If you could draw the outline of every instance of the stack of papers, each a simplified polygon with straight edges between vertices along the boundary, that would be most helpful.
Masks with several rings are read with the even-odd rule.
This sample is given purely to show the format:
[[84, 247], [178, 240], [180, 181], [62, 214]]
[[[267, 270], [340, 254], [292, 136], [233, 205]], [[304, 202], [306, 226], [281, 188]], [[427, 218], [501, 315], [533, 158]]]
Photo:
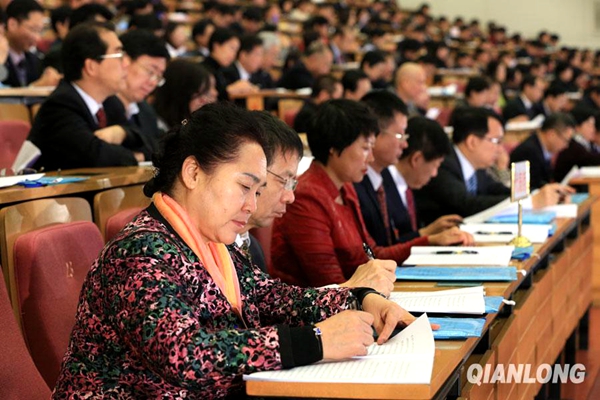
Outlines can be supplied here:
[[600, 177], [600, 167], [581, 167], [580, 169], [579, 167], [579, 172], [578, 176], [583, 177]]
[[433, 267], [398, 267], [396, 270], [396, 280], [419, 281], [473, 281], [478, 282], [501, 281], [513, 281], [517, 280], [517, 272], [515, 267]]
[[[473, 235], [475, 242], [480, 243], [507, 243], [517, 235], [518, 231], [518, 224], [499, 224], [489, 223], [487, 224], [464, 224], [460, 226], [460, 229]], [[533, 243], [544, 243], [548, 237], [553, 225], [545, 224], [523, 224], [522, 229], [522, 235], [526, 237]]]
[[414, 322], [386, 343], [380, 346], [375, 343], [369, 347], [367, 356], [357, 357], [347, 361], [331, 362], [321, 362], [311, 365], [285, 370], [259, 372], [244, 376], [244, 380], [266, 381], [327, 383], [410, 384], [430, 384], [435, 352], [434, 339], [429, 319], [425, 313]]
[[474, 247], [438, 246], [413, 246], [411, 249], [411, 255], [402, 265], [451, 265], [466, 266], [470, 265], [479, 266], [489, 265], [502, 266], [508, 266], [515, 246], [496, 246]]
[[456, 289], [427, 292], [392, 292], [390, 295], [390, 300], [394, 301], [406, 310], [410, 312], [443, 313], [474, 314], [484, 314], [486, 309], [483, 286], [472, 287]]

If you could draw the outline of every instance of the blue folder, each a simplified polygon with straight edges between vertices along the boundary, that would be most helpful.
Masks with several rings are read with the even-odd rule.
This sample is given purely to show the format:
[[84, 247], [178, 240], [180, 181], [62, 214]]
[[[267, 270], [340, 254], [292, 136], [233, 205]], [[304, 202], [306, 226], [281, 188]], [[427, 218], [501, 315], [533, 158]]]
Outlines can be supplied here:
[[502, 296], [484, 296], [485, 306], [485, 313], [497, 313], [504, 299]]
[[[556, 218], [556, 213], [552, 211], [545, 211], [523, 210], [523, 224], [549, 224]], [[518, 214], [514, 214], [498, 215], [490, 218], [485, 222], [492, 223], [511, 223], [515, 224], [518, 223]]]
[[396, 280], [421, 281], [478, 281], [482, 282], [491, 281], [513, 281], [517, 280], [516, 267], [460, 267], [435, 266], [431, 267], [397, 267], [396, 272]]
[[571, 195], [570, 196], [570, 202], [574, 204], [580, 204], [582, 203], [589, 198], [589, 194], [587, 193], [576, 193]]
[[480, 337], [482, 333], [485, 322], [485, 318], [458, 318], [442, 317], [440, 318], [430, 317], [429, 320], [431, 324], [439, 324], [441, 329], [433, 331], [434, 339], [450, 340], [465, 339], [471, 337]]

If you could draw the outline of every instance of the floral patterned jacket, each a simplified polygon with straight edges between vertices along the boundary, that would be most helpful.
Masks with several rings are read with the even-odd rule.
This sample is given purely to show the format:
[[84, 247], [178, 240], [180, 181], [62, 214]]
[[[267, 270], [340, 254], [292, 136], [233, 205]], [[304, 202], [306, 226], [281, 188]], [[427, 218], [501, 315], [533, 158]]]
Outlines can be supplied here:
[[317, 322], [348, 308], [352, 297], [347, 289], [305, 289], [287, 285], [271, 279], [257, 268], [249, 266], [238, 252], [231, 253], [238, 274], [243, 304], [243, 320], [239, 318], [193, 252], [165, 222], [152, 205], [140, 214], [112, 241], [107, 244], [92, 267], [83, 285], [77, 312], [76, 322], [53, 395], [54, 399], [75, 398], [104, 398], [137, 399], [141, 398], [208, 399], [242, 395], [244, 387], [241, 375], [263, 370], [282, 369], [280, 334], [281, 325], [300, 326]]

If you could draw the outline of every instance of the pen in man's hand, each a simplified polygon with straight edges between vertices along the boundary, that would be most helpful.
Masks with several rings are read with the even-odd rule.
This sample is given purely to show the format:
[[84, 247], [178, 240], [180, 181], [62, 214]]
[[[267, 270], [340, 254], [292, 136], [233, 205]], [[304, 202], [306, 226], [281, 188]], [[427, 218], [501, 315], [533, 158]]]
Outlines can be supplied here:
[[372, 250], [369, 245], [365, 242], [363, 242], [363, 248], [369, 260], [374, 260], [375, 258], [374, 254]]
[[455, 250], [457, 251], [451, 250], [440, 250], [442, 251], [437, 251], [433, 253], [439, 255], [459, 254], [478, 254], [478, 252], [474, 250]]
[[478, 231], [477, 231], [473, 234], [480, 235], [514, 235], [514, 233], [509, 231], [494, 232]]

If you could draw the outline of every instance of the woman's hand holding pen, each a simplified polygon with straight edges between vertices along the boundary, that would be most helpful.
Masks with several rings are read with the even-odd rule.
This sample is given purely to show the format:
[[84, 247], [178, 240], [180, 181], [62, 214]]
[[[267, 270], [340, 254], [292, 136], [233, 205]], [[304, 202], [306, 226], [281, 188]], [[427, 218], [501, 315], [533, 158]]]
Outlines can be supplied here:
[[320, 338], [321, 337], [324, 360], [339, 360], [356, 356], [362, 356], [367, 354], [367, 347], [371, 345], [374, 341], [372, 324], [373, 326], [374, 317], [366, 311], [347, 310], [339, 313], [315, 325], [321, 330]]
[[536, 195], [532, 196], [532, 204], [534, 209], [542, 208], [548, 206], [555, 205], [564, 202], [565, 198], [569, 195], [575, 193], [575, 189], [569, 186], [563, 185], [556, 183], [547, 184], [542, 187]]
[[395, 272], [397, 264], [394, 260], [371, 260], [366, 263], [359, 266], [350, 279], [346, 282], [340, 285], [346, 287], [367, 287], [372, 288], [387, 296], [394, 290], [394, 283], [396, 279]]
[[443, 232], [445, 230], [456, 226], [461, 223], [462, 223], [463, 219], [460, 215], [454, 214], [450, 215], [447, 215], [440, 217], [430, 224], [423, 228], [418, 230], [421, 236], [427, 236], [432, 235]]
[[470, 246], [474, 244], [474, 239], [472, 235], [466, 232], [462, 231], [457, 227], [453, 227], [445, 230], [443, 232], [429, 236], [429, 241], [430, 245], [444, 246], [453, 245], [459, 245]]

